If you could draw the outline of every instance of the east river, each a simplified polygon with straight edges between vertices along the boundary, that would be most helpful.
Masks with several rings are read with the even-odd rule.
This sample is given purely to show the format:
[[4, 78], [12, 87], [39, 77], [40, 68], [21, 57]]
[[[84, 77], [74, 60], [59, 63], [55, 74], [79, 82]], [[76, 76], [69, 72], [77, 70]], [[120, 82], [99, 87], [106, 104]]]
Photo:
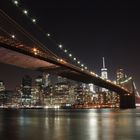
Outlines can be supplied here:
[[44, 109], [18, 109], [20, 110], [12, 109], [0, 109], [0, 140], [140, 140], [140, 109], [137, 108], [132, 110], [128, 109], [129, 110], [109, 109], [103, 109], [81, 110], [64, 110], [58, 109], [59, 110], [48, 109], [50, 110]]

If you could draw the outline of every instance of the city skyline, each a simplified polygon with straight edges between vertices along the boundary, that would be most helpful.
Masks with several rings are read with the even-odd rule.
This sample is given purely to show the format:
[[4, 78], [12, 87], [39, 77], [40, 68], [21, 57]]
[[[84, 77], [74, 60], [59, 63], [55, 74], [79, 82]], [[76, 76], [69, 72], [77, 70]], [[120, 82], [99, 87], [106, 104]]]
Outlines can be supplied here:
[[[29, 69], [25, 69], [10, 65], [4, 64], [1, 63], [1, 73], [6, 73], [6, 75], [1, 75], [1, 79], [0, 80], [4, 82], [6, 87], [6, 89], [15, 90], [16, 87], [20, 86], [22, 82], [22, 78], [27, 75], [31, 77], [33, 79], [33, 83], [32, 81], [33, 85], [35, 81], [34, 81], [38, 76], [42, 76], [43, 74], [42, 72], [30, 70]], [[106, 78], [102, 77], [102, 74], [105, 72], [102, 72], [102, 69], [104, 69], [104, 67], [101, 67], [100, 71], [99, 76], [106, 80], [108, 80], [108, 76]], [[117, 73], [115, 73], [115, 77], [112, 79], [110, 80], [115, 81], [117, 80]], [[5, 79], [5, 76], [9, 78]], [[105, 69], [107, 69], [106, 67]], [[108, 71], [107, 74], [108, 75]]]
[[[21, 1], [21, 5], [25, 6], [31, 12], [38, 18], [38, 20], [45, 30], [57, 38], [57, 40], [63, 44], [68, 48], [83, 62], [92, 70], [96, 71], [100, 76], [100, 70], [102, 63], [101, 57], [102, 59], [103, 55], [106, 59], [109, 76], [109, 79], [113, 79], [116, 75], [116, 70], [119, 68], [123, 68], [129, 76], [133, 76], [135, 80], [138, 86], [140, 82], [138, 75], [139, 69], [138, 61], [139, 57], [138, 54], [139, 50], [138, 49], [139, 41], [136, 37], [134, 41], [134, 36], [138, 35], [138, 30], [135, 29], [138, 23], [136, 13], [137, 8], [134, 9], [135, 3], [111, 2], [107, 3], [103, 2], [102, 3], [94, 2], [87, 2], [75, 3], [71, 2], [67, 3], [61, 1], [59, 2], [55, 1], [46, 3], [44, 2], [40, 3], [31, 1]], [[12, 76], [18, 77], [18, 73], [24, 73], [24, 75], [29, 73], [33, 73], [33, 75], [36, 75], [36, 72], [27, 71], [25, 70], [1, 64], [1, 67], [3, 67], [1, 77], [3, 77], [3, 73], [5, 73], [6, 69], [10, 69], [14, 71]], [[5, 6], [9, 5], [11, 9], [8, 10], [6, 9], [8, 13], [11, 10], [14, 12], [10, 14], [15, 14], [16, 11], [18, 11], [23, 19], [23, 21], [30, 22], [28, 19], [24, 19], [24, 15], [11, 4], [13, 3], [3, 1], [2, 4], [4, 10]], [[134, 29], [134, 25], [137, 24]], [[133, 11], [128, 11], [131, 9]], [[55, 6], [53, 5], [55, 2]]]

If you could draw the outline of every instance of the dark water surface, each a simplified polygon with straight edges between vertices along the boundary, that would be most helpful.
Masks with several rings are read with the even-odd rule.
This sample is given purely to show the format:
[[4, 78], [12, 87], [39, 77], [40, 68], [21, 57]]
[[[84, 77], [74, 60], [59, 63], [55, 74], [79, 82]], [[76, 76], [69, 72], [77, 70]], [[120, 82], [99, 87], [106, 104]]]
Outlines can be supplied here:
[[96, 109], [90, 110], [48, 110], [42, 109], [34, 110], [36, 109], [29, 110], [31, 109], [23, 110], [6, 110], [0, 109], [0, 140], [140, 140], [140, 109], [126, 110], [105, 109], [97, 110]]

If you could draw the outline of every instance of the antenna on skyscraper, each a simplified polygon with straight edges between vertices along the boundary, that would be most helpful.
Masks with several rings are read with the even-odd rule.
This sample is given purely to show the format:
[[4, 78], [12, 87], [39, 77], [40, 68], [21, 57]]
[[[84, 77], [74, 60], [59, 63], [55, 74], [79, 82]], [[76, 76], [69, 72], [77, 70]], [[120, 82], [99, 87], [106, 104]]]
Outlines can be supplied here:
[[105, 59], [106, 58], [102, 57], [103, 61], [103, 68], [105, 68]]
[[105, 59], [106, 58], [102, 57], [103, 63], [103, 68], [101, 68], [101, 77], [104, 79], [108, 79], [107, 67], [106, 69], [105, 64]]

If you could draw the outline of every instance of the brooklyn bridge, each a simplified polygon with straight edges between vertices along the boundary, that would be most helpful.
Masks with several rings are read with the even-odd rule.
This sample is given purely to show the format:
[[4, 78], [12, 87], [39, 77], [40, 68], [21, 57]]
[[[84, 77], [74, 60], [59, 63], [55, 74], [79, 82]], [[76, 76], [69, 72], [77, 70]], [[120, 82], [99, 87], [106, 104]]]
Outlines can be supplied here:
[[[79, 63], [81, 62], [74, 57], [73, 57], [71, 53], [68, 54], [70, 59], [64, 57], [53, 50], [48, 49], [46, 43], [45, 45], [42, 43], [35, 37], [22, 26], [18, 23], [6, 13], [2, 10], [0, 10], [0, 62], [3, 63], [16, 66], [22, 68], [30, 69], [34, 71], [38, 71], [48, 73], [54, 73], [60, 76], [65, 77], [72, 80], [81, 82], [86, 83], [92, 83], [100, 87], [102, 87], [115, 92], [120, 95], [120, 108], [135, 108], [136, 106], [136, 101], [140, 103], [140, 99], [139, 95], [136, 90], [136, 89], [133, 83], [132, 85], [132, 89], [131, 90], [122, 84], [122, 85], [114, 83], [114, 82], [108, 79], [104, 79], [98, 75], [93, 71], [88, 69], [87, 67], [82, 64]], [[65, 53], [68, 53], [66, 49], [64, 49], [62, 44], [59, 44], [57, 47]], [[36, 20], [32, 18], [32, 23], [35, 24]], [[28, 15], [28, 11], [24, 11], [25, 16], [27, 13]], [[50, 38], [50, 34], [47, 34], [47, 37]]]

